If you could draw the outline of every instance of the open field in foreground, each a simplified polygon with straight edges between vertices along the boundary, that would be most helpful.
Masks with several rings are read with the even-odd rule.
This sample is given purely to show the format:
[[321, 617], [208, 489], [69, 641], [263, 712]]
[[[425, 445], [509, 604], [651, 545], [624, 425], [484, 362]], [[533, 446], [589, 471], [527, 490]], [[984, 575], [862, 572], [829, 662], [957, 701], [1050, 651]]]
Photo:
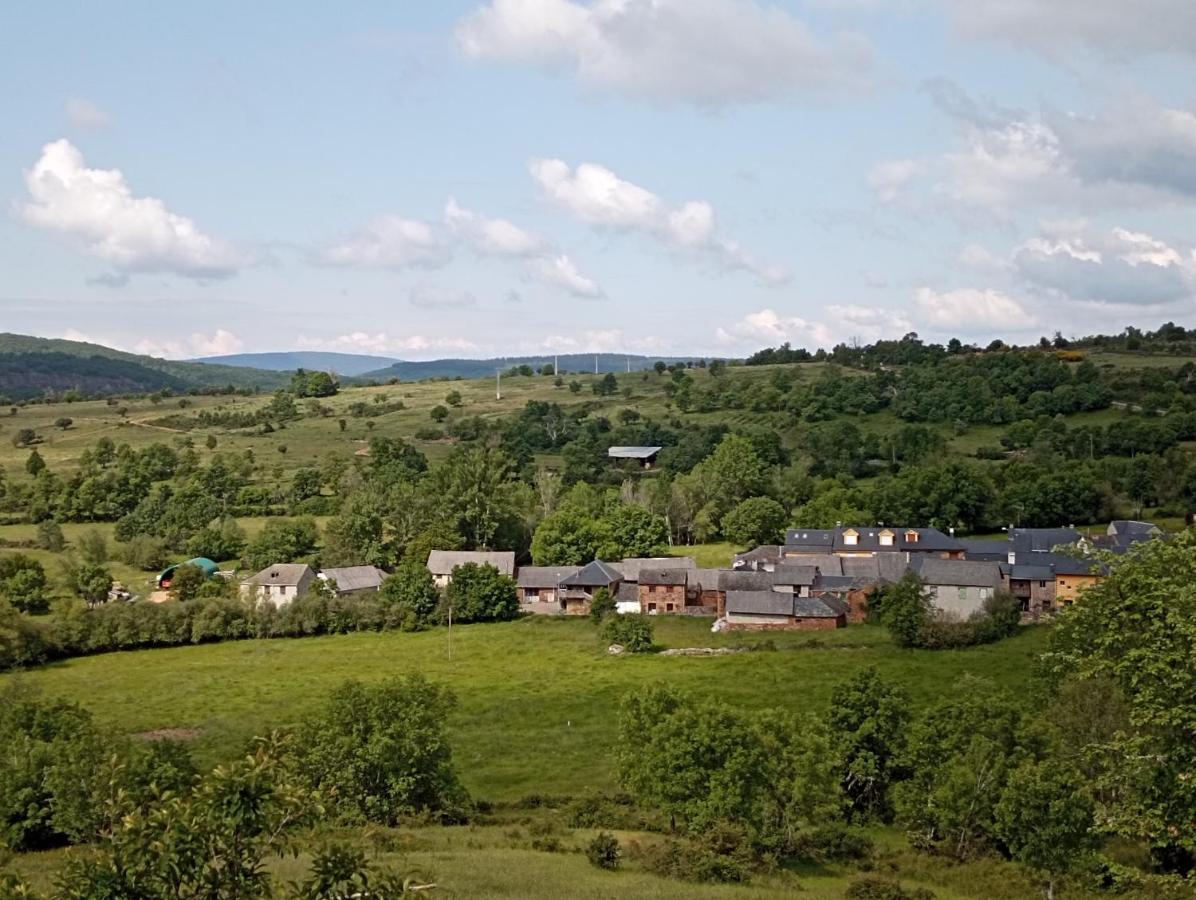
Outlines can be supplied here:
[[781, 708], [797, 712], [823, 712], [835, 685], [867, 666], [876, 665], [889, 680], [907, 685], [916, 706], [935, 700], [968, 674], [991, 678], [1017, 695], [1026, 695], [1034, 656], [1043, 649], [1046, 633], [1037, 627], [1001, 643], [957, 651], [907, 651], [895, 647], [881, 628], [863, 625], [825, 634], [711, 635], [708, 620], [658, 619], [657, 642], [666, 647], [738, 645], [777, 648], [712, 658], [609, 657], [589, 620], [532, 618], [511, 623], [454, 627], [451, 638], [444, 628], [417, 634], [375, 633], [270, 641], [253, 641], [109, 654], [64, 661], [34, 671], [0, 676], [0, 685], [19, 679], [51, 696], [79, 701], [105, 726], [129, 734], [172, 728], [198, 729], [195, 748], [205, 764], [236, 754], [250, 737], [294, 723], [320, 703], [330, 689], [347, 679], [375, 680], [403, 672], [419, 672], [454, 689], [460, 702], [450, 724], [456, 755], [468, 788], [476, 797], [507, 802], [532, 793], [574, 795], [616, 788], [612, 758], [618, 703], [624, 693], [646, 683], [664, 682], [749, 709]]

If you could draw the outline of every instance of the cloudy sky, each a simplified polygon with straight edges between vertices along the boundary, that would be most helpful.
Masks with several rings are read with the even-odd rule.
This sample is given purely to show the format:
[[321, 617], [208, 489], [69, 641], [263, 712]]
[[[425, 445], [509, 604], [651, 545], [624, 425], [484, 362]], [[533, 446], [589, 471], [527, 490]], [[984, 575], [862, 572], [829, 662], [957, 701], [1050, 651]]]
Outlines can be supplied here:
[[922, 337], [1026, 340], [1058, 330], [1070, 335], [1196, 320], [1196, 4], [1188, 0], [454, 0], [425, 2], [12, 4], [0, 36], [0, 197], [0, 330], [77, 337], [170, 357], [304, 347], [424, 358], [596, 349], [650, 353], [737, 354], [786, 340], [810, 347], [917, 331]]

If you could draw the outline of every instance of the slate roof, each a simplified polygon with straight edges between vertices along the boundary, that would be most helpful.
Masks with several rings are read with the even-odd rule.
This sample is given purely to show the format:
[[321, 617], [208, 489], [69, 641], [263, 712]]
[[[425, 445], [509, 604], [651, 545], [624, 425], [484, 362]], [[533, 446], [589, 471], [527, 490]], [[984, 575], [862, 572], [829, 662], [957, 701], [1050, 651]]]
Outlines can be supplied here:
[[450, 575], [455, 568], [466, 564], [491, 565], [502, 574], [512, 576], [514, 572], [515, 553], [508, 551], [454, 551], [434, 550], [429, 553], [427, 568], [435, 575]]
[[580, 566], [560, 566], [552, 567], [524, 566], [517, 569], [517, 585], [522, 588], [542, 589], [557, 588], [563, 580], [579, 572]]
[[850, 576], [826, 576], [820, 575], [811, 588], [814, 593], [823, 592], [843, 593], [863, 586]]
[[696, 568], [690, 572], [690, 586], [702, 591], [716, 591], [720, 590], [720, 581], [723, 570], [711, 568]]
[[739, 568], [760, 563], [767, 564], [774, 564], [780, 560], [783, 554], [783, 548], [779, 545], [761, 545], [751, 550], [734, 555], [733, 568]]
[[641, 572], [644, 568], [679, 567], [691, 569], [696, 567], [696, 562], [692, 556], [675, 557], [627, 558], [609, 564], [622, 573], [624, 579], [630, 581], [639, 581]]
[[808, 565], [816, 567], [820, 573], [827, 575], [842, 575], [844, 558], [839, 557], [832, 554], [820, 554], [818, 555], [804, 555], [794, 562], [799, 562], [803, 565]]
[[790, 529], [786, 530], [784, 552], [832, 553], [835, 545], [836, 532], [832, 529]]
[[818, 597], [796, 597], [789, 594], [769, 591], [728, 591], [726, 609], [728, 614], [743, 615], [794, 616], [798, 618], [835, 618], [847, 612], [847, 606], [834, 598]]
[[783, 586], [808, 586], [813, 583], [817, 574], [816, 567], [808, 565], [781, 564], [777, 566], [772, 574], [774, 585]]
[[941, 559], [930, 557], [924, 557], [915, 561], [912, 566], [926, 584], [936, 586], [983, 587], [999, 587], [1001, 583], [1001, 569], [1000, 564], [993, 562]]
[[566, 578], [560, 583], [565, 588], [587, 587], [608, 587], [623, 580], [623, 575], [611, 565], [600, 560], [594, 560], [584, 566], [574, 574]]
[[646, 585], [684, 586], [688, 584], [688, 577], [693, 568], [687, 567], [644, 567], [639, 571], [639, 583]]
[[348, 592], [361, 590], [378, 589], [384, 580], [388, 577], [386, 572], [374, 566], [354, 566], [323, 569], [320, 575], [324, 578], [334, 581], [339, 592]]
[[1012, 543], [1015, 553], [1020, 554], [1034, 552], [1051, 552], [1056, 546], [1073, 544], [1081, 540], [1082, 536], [1080, 532], [1073, 528], [1014, 528], [1009, 533], [1009, 538]]
[[964, 539], [960, 541], [964, 548], [967, 560], [1005, 562], [1009, 551], [1013, 548], [1008, 540], [982, 540]]
[[289, 586], [297, 586], [308, 572], [314, 574], [309, 565], [296, 563], [283, 563], [265, 568], [247, 580], [260, 585]]
[[1136, 536], [1143, 540], [1161, 534], [1161, 530], [1155, 523], [1134, 520], [1115, 520], [1108, 525], [1107, 533], [1112, 536]]
[[731, 592], [748, 592], [767, 591], [771, 592], [774, 584], [773, 573], [765, 571], [731, 570], [722, 570], [719, 579], [719, 589], [727, 592], [729, 597]]
[[[786, 534], [785, 553], [891, 552], [896, 551], [919, 552], [934, 552], [959, 551], [964, 548], [959, 541], [935, 528], [888, 527], [874, 526], [846, 526], [834, 529], [789, 529]], [[856, 531], [856, 543], [848, 544], [844, 535], [849, 531]], [[881, 543], [881, 532], [892, 532], [892, 543]]]
[[1027, 561], [1002, 566], [1002, 571], [1007, 573], [1012, 580], [1054, 580], [1056, 575], [1098, 575], [1107, 574], [1107, 567], [1095, 560], [1079, 559], [1063, 554], [1049, 553], [1025, 554]]
[[639, 603], [638, 588], [635, 583], [623, 581], [618, 586], [615, 597], [617, 603]]
[[654, 457], [664, 448], [657, 446], [613, 446], [608, 449], [608, 457], [619, 459], [629, 459], [646, 460]]
[[727, 592], [726, 610], [728, 614], [751, 615], [775, 615], [790, 616], [794, 615], [794, 600], [793, 595], [765, 590], [735, 590]]

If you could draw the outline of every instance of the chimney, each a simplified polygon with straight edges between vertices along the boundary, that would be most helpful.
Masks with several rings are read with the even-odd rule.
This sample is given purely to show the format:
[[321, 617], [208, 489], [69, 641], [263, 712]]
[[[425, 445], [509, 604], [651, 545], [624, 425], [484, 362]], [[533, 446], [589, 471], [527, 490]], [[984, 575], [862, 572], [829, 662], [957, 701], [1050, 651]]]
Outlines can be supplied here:
[[1016, 562], [1016, 554], [1014, 550], [1010, 549], [1007, 555], [1007, 561], [1009, 565], [1014, 565]]
[[949, 530], [949, 535], [952, 537], [956, 536], [955, 535], [955, 527], [950, 525]]

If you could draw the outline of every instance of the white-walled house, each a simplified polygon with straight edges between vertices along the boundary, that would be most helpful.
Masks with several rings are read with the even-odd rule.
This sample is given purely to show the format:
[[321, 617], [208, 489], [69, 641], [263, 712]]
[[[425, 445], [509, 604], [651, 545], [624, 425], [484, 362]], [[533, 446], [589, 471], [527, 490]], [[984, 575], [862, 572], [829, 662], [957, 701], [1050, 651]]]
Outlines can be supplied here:
[[286, 605], [305, 592], [316, 578], [316, 573], [309, 565], [295, 563], [285, 563], [267, 567], [240, 584], [240, 593], [243, 598], [272, 602], [277, 608]]

